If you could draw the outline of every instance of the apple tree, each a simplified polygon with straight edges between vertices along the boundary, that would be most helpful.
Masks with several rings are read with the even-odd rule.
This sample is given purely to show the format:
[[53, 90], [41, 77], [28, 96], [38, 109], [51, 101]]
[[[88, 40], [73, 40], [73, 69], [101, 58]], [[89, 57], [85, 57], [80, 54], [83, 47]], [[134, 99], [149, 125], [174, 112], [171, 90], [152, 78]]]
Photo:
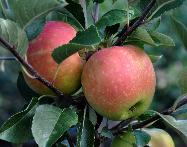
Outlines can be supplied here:
[[39, 147], [58, 147], [65, 146], [90, 147], [94, 146], [131, 147], [135, 146], [142, 147], [147, 146], [174, 147], [175, 144], [171, 136], [164, 130], [156, 128], [153, 126], [158, 120], [175, 131], [187, 144], [187, 119], [185, 116], [187, 112], [186, 106], [187, 102], [187, 86], [186, 81], [187, 72], [185, 68], [180, 75], [179, 84], [182, 90], [181, 96], [176, 101], [173, 105], [159, 112], [150, 109], [157, 86], [158, 77], [154, 68], [155, 63], [160, 62], [162, 55], [154, 54], [150, 54], [149, 50], [158, 48], [171, 49], [176, 45], [175, 40], [158, 29], [165, 15], [170, 17], [170, 21], [174, 29], [171, 30], [186, 48], [187, 27], [177, 17], [176, 10], [183, 6], [186, 0], [42, 0], [0, 0], [0, 51], [6, 50], [10, 53], [8, 57], [3, 56], [0, 60], [7, 62], [14, 60], [20, 64], [20, 72], [17, 78], [17, 86], [22, 96], [27, 102], [27, 106], [21, 111], [10, 117], [0, 128], [0, 139], [10, 142], [15, 145], [24, 143], [30, 140], [34, 140]]

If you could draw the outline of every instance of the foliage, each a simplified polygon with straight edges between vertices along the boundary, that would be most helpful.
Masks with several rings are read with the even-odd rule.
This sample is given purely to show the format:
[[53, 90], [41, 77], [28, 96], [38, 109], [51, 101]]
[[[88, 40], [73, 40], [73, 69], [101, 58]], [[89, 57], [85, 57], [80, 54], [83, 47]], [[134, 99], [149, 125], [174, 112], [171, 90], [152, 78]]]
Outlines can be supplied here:
[[[26, 0], [8, 0], [6, 4], [5, 0], [0, 0], [0, 36], [9, 42], [16, 49], [20, 56], [24, 58], [26, 52], [28, 47], [28, 42], [36, 37], [40, 32], [47, 21], [54, 20], [67, 22], [76, 28], [78, 32], [75, 38], [65, 45], [58, 47], [53, 51], [52, 56], [58, 64], [71, 55], [76, 52], [81, 52], [84, 48], [87, 55], [90, 51], [95, 51], [100, 48], [113, 45], [125, 27], [128, 29], [131, 22], [135, 21], [141, 16], [149, 1], [139, 0], [135, 2], [130, 0], [126, 1], [123, 9], [114, 7], [121, 2], [120, 0], [112, 0], [108, 1], [104, 0], [99, 1], [93, 0], [47, 0], [43, 1], [35, 0], [30, 1]], [[66, 108], [60, 106], [56, 100], [53, 104], [45, 97], [41, 98], [38, 94], [32, 91], [25, 82], [21, 73], [17, 81], [17, 86], [21, 93], [22, 97], [26, 99], [29, 103], [26, 109], [14, 115], [3, 124], [0, 129], [0, 139], [15, 143], [24, 143], [29, 140], [34, 138], [37, 144], [42, 147], [48, 147], [62, 142], [68, 139], [67, 135], [72, 127], [76, 128], [76, 137], [74, 144], [79, 147], [89, 147], [94, 146], [98, 140], [101, 141], [113, 138], [116, 134], [105, 125], [100, 132], [95, 128], [98, 124], [100, 127], [98, 116], [95, 111], [86, 106], [79, 108], [73, 106]], [[162, 62], [162, 54], [158, 55], [156, 49], [167, 48], [166, 52], [176, 53], [171, 49], [179, 44], [175, 42], [176, 38], [181, 40], [185, 48], [187, 47], [185, 39], [187, 34], [185, 23], [177, 19], [176, 15], [176, 11], [181, 9], [181, 6], [184, 5], [184, 0], [157, 0], [155, 5], [151, 12], [147, 20], [143, 21], [142, 25], [133, 31], [123, 43], [123, 45], [128, 44], [133, 44], [146, 48], [150, 48], [147, 52], [154, 63]], [[144, 114], [135, 120], [142, 122], [157, 115], [170, 127], [175, 131], [186, 141], [187, 135], [187, 126], [186, 117], [182, 120], [177, 120], [177, 115], [186, 115], [187, 109], [184, 107], [177, 113], [165, 115], [161, 113], [155, 112], [150, 115]], [[144, 146], [149, 142], [150, 136], [143, 131], [131, 128], [132, 123], [127, 130], [133, 132], [137, 146]], [[175, 29], [177, 36], [172, 36], [166, 34], [158, 29], [162, 22], [162, 17], [170, 17], [169, 21]], [[105, 11], [100, 11], [99, 20], [95, 23], [90, 17], [95, 10], [95, 3], [102, 7], [101, 8], [105, 7]], [[181, 89], [185, 92], [186, 84], [182, 79], [186, 79], [186, 75], [183, 71], [180, 81]], [[3, 50], [7, 47], [1, 44], [0, 49]], [[178, 110], [177, 105], [180, 101], [176, 101], [175, 106]], [[74, 95], [78, 97], [82, 94], [79, 93]], [[113, 7], [109, 9], [109, 5]], [[42, 102], [45, 98], [45, 103]], [[159, 82], [158, 87], [159, 90]]]

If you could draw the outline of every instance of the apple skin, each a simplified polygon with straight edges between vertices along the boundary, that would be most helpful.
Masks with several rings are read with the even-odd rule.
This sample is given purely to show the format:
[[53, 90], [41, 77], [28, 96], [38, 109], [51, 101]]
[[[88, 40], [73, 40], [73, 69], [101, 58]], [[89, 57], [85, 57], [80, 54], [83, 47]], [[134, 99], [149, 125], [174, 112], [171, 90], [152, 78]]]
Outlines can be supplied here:
[[152, 101], [153, 96], [155, 91], [156, 79], [154, 69], [151, 61], [147, 54], [141, 49], [135, 46], [128, 45], [126, 46], [114, 46], [110, 48], [106, 48], [99, 51], [92, 56], [84, 66], [81, 80], [84, 93], [87, 100], [90, 106], [96, 111], [100, 114], [112, 120], [123, 120], [127, 119], [131, 117], [138, 116], [145, 112], [149, 107]]
[[136, 140], [134, 134], [131, 132], [126, 132], [122, 134], [114, 137], [114, 139], [112, 141], [111, 147], [134, 147], [134, 146], [136, 142]]
[[171, 136], [165, 131], [161, 129], [158, 129], [155, 128], [151, 129], [145, 129], [143, 130], [151, 136], [151, 139], [148, 145], [151, 147], [175, 147], [174, 141], [173, 140]]
[[[40, 33], [38, 37], [29, 43], [29, 47], [27, 53], [27, 59], [28, 63], [32, 65], [35, 70], [42, 76], [49, 81], [56, 87], [60, 90], [65, 94], [71, 94], [77, 91], [81, 86], [81, 76], [84, 63], [78, 53], [76, 53], [72, 55], [67, 58], [59, 65], [55, 62], [51, 55], [54, 49], [62, 45], [66, 44], [76, 36], [76, 31], [73, 27], [66, 23], [59, 21], [50, 21], [45, 24], [45, 25], [42, 32]], [[47, 94], [54, 95], [54, 93], [47, 87], [41, 83], [37, 80], [30, 77], [26, 74], [24, 74], [24, 77], [27, 83], [30, 87], [32, 89], [36, 92], [40, 94]]]
[[[149, 141], [148, 146], [153, 147], [175, 147], [175, 145], [172, 138], [166, 131], [159, 129], [154, 128], [152, 129], [143, 129], [143, 131], [144, 131], [150, 135], [151, 136], [151, 140]], [[131, 132], [126, 132], [122, 134], [114, 137], [114, 139], [112, 141], [111, 147], [134, 147], [134, 145], [136, 142], [136, 140], [134, 134]]]

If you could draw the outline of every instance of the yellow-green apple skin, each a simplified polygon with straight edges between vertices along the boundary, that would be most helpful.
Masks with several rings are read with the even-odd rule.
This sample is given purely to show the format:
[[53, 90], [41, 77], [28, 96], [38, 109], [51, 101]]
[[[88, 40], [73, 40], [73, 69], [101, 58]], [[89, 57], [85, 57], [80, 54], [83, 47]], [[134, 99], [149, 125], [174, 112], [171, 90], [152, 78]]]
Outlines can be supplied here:
[[[143, 129], [143, 131], [144, 131], [150, 135], [151, 139], [148, 144], [148, 146], [153, 147], [175, 147], [175, 145], [172, 138], [166, 131], [159, 129], [153, 128], [155, 129]], [[112, 142], [111, 147], [134, 147], [135, 143], [136, 145], [136, 140], [134, 134], [132, 132], [128, 132], [117, 136], [115, 136]]]
[[111, 147], [134, 147], [134, 146], [136, 142], [136, 140], [134, 134], [131, 132], [126, 132], [128, 133], [124, 133], [120, 135], [114, 137], [114, 139], [112, 141]]
[[[79, 55], [80, 54], [76, 53], [65, 59], [62, 63], [58, 65], [54, 60], [51, 55], [54, 49], [65, 44], [66, 44], [76, 36], [76, 31], [73, 27], [66, 23], [58, 21], [50, 21], [45, 24], [45, 25], [42, 32], [40, 33], [38, 37], [33, 40], [29, 43], [29, 47], [27, 53], [27, 59], [28, 63], [32, 65], [33, 68], [42, 76], [49, 81], [56, 87], [64, 93], [67, 94], [71, 94], [77, 91], [81, 86], [81, 77], [83, 66], [83, 61]], [[48, 88], [37, 80], [30, 77], [26, 74], [24, 74], [24, 77], [27, 83], [30, 87], [32, 89], [38, 93], [41, 94], [52, 94], [53, 96], [53, 92]]]
[[149, 107], [152, 101], [153, 95], [154, 95], [156, 82], [155, 73], [152, 62], [146, 53], [141, 49], [135, 46], [128, 45], [126, 46], [114, 46], [110, 48], [106, 48], [99, 51], [92, 56], [90, 58], [84, 66], [81, 80], [84, 93], [87, 100], [90, 106], [96, 111], [100, 114], [112, 120], [124, 120], [131, 117], [138, 116], [145, 112]]
[[145, 129], [144, 131], [148, 133], [151, 137], [151, 139], [148, 145], [151, 147], [175, 147], [175, 146], [174, 142], [172, 138], [166, 131], [159, 129], [153, 128], [155, 129]]

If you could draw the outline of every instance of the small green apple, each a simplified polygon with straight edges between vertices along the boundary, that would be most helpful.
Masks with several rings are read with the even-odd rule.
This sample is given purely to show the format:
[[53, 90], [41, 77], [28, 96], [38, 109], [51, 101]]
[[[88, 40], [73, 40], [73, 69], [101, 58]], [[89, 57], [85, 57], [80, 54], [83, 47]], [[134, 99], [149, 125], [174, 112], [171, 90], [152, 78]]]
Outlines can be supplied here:
[[128, 45], [126, 46], [114, 46], [110, 48], [106, 48], [101, 50], [97, 52], [92, 56], [90, 58], [83, 68], [82, 78], [81, 80], [83, 88], [84, 93], [87, 100], [91, 107], [100, 114], [112, 120], [123, 120], [127, 119], [131, 117], [138, 116], [145, 112], [149, 107], [152, 101], [153, 96], [155, 91], [156, 79], [154, 70], [153, 65], [150, 59], [146, 53], [141, 49], [135, 46]]
[[[59, 65], [54, 61], [51, 55], [54, 49], [65, 44], [66, 44], [76, 36], [76, 31], [73, 27], [66, 23], [59, 21], [48, 21], [44, 27], [42, 32], [40, 33], [38, 37], [29, 43], [29, 47], [27, 53], [27, 59], [28, 63], [32, 65], [35, 70], [42, 76], [49, 81], [56, 87], [64, 93], [67, 94], [71, 94], [77, 91], [81, 86], [81, 76], [84, 62], [81, 58], [78, 53], [76, 53], [67, 58]], [[24, 77], [27, 83], [30, 87], [32, 89], [38, 93], [41, 94], [53, 94], [53, 92], [47, 87], [35, 79], [30, 77], [26, 74], [24, 74]]]
[[145, 129], [143, 130], [151, 136], [151, 139], [148, 145], [151, 147], [175, 147], [174, 141], [173, 140], [171, 136], [165, 131], [161, 129], [158, 129], [155, 128], [151, 129]]
[[115, 137], [112, 142], [111, 147], [134, 147], [135, 143], [136, 145], [136, 140], [134, 134], [131, 132], [126, 132], [122, 134]]

